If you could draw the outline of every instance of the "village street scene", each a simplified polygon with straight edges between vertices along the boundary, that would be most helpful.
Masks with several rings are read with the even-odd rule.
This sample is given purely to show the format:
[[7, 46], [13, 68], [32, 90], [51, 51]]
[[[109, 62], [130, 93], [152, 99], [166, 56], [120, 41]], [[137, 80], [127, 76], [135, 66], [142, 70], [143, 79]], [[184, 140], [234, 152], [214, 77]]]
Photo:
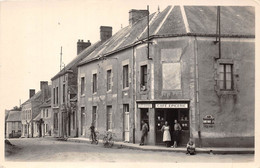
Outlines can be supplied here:
[[[250, 163], [255, 162], [255, 6], [214, 6], [170, 5], [128, 4], [118, 11], [109, 12], [103, 7], [96, 6], [93, 13], [89, 0], [71, 7], [70, 1], [52, 3], [48, 2], [30, 3], [34, 8], [17, 8], [16, 14], [26, 17], [24, 25], [33, 24], [28, 18], [35, 19], [35, 24], [40, 20], [41, 24], [37, 29], [26, 27], [26, 31], [41, 34], [32, 46], [41, 47], [31, 53], [29, 48], [23, 49], [24, 43], [19, 47], [24, 58], [20, 60], [22, 65], [30, 67], [22, 78], [23, 71], [11, 69], [4, 71], [13, 75], [11, 80], [0, 80], [10, 82], [5, 88], [11, 87], [20, 91], [16, 103], [5, 105], [4, 134], [5, 162], [120, 162], [205, 163]], [[11, 3], [2, 3], [4, 17], [11, 13], [9, 9], [16, 9]], [[7, 33], [7, 29], [21, 29], [9, 25], [9, 20], [3, 22], [3, 34]], [[54, 22], [57, 30], [49, 31], [49, 22]], [[81, 18], [94, 23], [96, 18], [98, 25], [86, 24]], [[21, 79], [20, 83], [12, 82], [16, 74], [20, 74], [17, 78]], [[111, 20], [102, 21], [102, 17], [111, 17]], [[68, 38], [74, 39], [72, 44], [67, 42]], [[31, 39], [25, 33], [22, 38]], [[24, 57], [31, 54], [37, 58]], [[87, 34], [96, 38], [85, 38]], [[6, 95], [13, 95], [6, 90]], [[5, 46], [11, 45], [6, 41]], [[84, 8], [89, 11], [80, 10]], [[63, 19], [67, 17], [72, 20]]]

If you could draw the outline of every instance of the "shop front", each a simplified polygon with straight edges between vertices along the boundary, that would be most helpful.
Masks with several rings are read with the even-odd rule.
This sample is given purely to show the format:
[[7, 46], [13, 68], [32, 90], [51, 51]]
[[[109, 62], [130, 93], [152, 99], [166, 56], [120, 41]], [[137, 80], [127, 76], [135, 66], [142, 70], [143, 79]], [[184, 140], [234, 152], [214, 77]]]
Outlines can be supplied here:
[[[140, 114], [140, 121], [143, 120], [148, 122], [149, 120], [153, 122], [148, 123], [150, 124], [154, 124], [148, 127], [155, 128], [149, 132], [152, 137], [154, 137], [154, 144], [159, 145], [164, 145], [163, 140], [163, 133], [161, 130], [162, 127], [165, 123], [167, 121], [170, 127], [171, 131], [171, 136], [173, 136], [174, 121], [177, 120], [179, 124], [180, 124], [182, 129], [180, 133], [179, 141], [178, 146], [185, 146], [189, 140], [190, 136], [190, 118], [189, 105], [189, 101], [181, 101], [183, 102], [178, 101], [166, 102], [161, 101], [145, 102], [141, 102], [141, 101], [137, 103]], [[154, 113], [148, 112], [150, 111], [154, 111]], [[171, 143], [173, 144], [173, 140]], [[152, 119], [147, 119], [150, 118]]]

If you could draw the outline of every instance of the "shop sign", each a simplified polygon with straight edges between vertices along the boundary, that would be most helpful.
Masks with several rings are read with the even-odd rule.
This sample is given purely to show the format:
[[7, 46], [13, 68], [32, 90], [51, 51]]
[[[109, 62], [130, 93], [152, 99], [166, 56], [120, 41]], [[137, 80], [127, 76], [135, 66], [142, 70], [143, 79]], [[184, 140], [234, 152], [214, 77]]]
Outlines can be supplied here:
[[214, 119], [215, 120], [213, 116], [211, 115], [206, 115], [203, 119], [203, 123], [204, 127], [208, 128], [209, 127], [213, 127], [214, 123]]
[[159, 108], [188, 108], [188, 104], [156, 104], [156, 106], [154, 107]]
[[152, 104], [138, 104], [138, 108], [152, 108]]

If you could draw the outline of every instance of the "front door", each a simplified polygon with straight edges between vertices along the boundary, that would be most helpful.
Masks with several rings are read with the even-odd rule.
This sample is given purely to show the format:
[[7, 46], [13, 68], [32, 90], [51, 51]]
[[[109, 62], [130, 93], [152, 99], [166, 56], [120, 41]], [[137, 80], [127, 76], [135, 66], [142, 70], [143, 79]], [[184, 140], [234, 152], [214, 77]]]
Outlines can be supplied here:
[[162, 127], [165, 123], [166, 120], [168, 122], [171, 129], [171, 135], [173, 135], [174, 124], [174, 120], [177, 120], [180, 124], [182, 128], [182, 130], [180, 136], [180, 140], [178, 146], [182, 146], [186, 145], [189, 139], [190, 134], [189, 127], [189, 109], [156, 109], [155, 117], [156, 129], [156, 144], [161, 145], [163, 144], [163, 133], [161, 130]]
[[124, 140], [125, 142], [129, 142], [130, 137], [129, 126], [129, 112], [124, 112]]

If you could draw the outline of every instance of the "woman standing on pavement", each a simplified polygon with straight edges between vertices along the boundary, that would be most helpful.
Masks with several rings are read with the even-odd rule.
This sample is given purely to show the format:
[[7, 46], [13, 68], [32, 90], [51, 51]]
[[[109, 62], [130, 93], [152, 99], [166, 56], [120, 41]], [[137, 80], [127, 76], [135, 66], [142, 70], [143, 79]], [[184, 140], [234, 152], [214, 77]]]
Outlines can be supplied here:
[[170, 145], [171, 137], [170, 132], [170, 128], [167, 121], [166, 121], [161, 130], [163, 133], [163, 142], [165, 142], [166, 147], [169, 147]]

